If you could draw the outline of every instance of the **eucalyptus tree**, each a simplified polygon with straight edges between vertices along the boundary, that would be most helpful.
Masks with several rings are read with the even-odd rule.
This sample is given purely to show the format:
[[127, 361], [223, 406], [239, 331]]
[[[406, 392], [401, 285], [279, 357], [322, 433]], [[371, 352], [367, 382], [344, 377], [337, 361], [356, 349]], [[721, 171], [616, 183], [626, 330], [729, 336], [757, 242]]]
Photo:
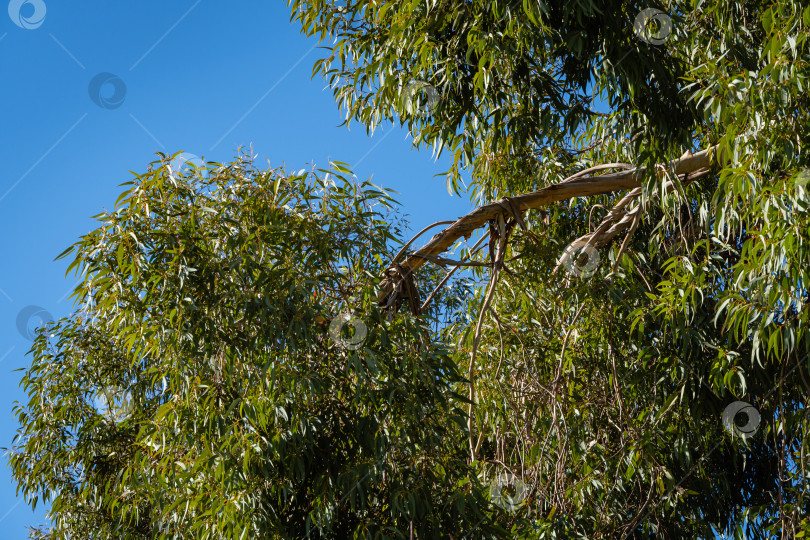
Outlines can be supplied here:
[[379, 301], [391, 311], [401, 304], [398, 298], [421, 285], [411, 275], [478, 231], [489, 238], [489, 249], [476, 259], [491, 266], [473, 268], [480, 281], [465, 318], [446, 329], [446, 340], [456, 343], [456, 361], [467, 374], [469, 455], [482, 477], [511, 485], [514, 535], [713, 537], [718, 530], [738, 537], [801, 536], [810, 528], [807, 492], [808, 300], [808, 159], [807, 154], [810, 9], [796, 1], [668, 1], [658, 5], [621, 1], [316, 1], [292, 0], [292, 16], [308, 35], [316, 35], [327, 46], [313, 73], [327, 78], [348, 122], [362, 122], [370, 132], [383, 121], [399, 122], [412, 132], [415, 144], [449, 154], [448, 189], [460, 191], [463, 173], [471, 199], [482, 206], [453, 223], [387, 271]]
[[[349, 181], [345, 166], [336, 162], [331, 170], [288, 172], [283, 169], [257, 170], [246, 155], [224, 167], [214, 164], [177, 174], [168, 155], [133, 180], [112, 211], [97, 215], [100, 225], [63, 253], [81, 279], [74, 296], [80, 309], [39, 334], [32, 348], [32, 362], [21, 381], [31, 400], [15, 409], [21, 425], [9, 458], [14, 476], [27, 500], [49, 502], [50, 527], [34, 529], [35, 538], [301, 538], [399, 536], [406, 530], [425, 538], [482, 527], [498, 531], [486, 514], [485, 490], [469, 472], [463, 445], [464, 415], [452, 386], [462, 380], [446, 346], [436, 340], [431, 326], [442, 316], [384, 318], [377, 307], [373, 279], [390, 259], [402, 222], [393, 212], [391, 194], [367, 182]], [[439, 295], [437, 305], [451, 312], [460, 293], [451, 289]]]
[[[54, 537], [449, 537], [572, 538], [627, 537], [710, 538], [721, 532], [737, 538], [802, 537], [810, 528], [807, 491], [808, 301], [808, 80], [810, 9], [797, 2], [674, 1], [655, 6], [635, 2], [456, 0], [290, 1], [292, 18], [326, 46], [312, 73], [325, 76], [349, 122], [361, 122], [371, 132], [383, 121], [398, 121], [412, 132], [416, 144], [448, 158], [447, 189], [467, 192], [478, 207], [421, 244], [421, 236], [403, 243], [401, 223], [379, 213], [391, 197], [368, 184], [327, 189], [323, 175], [345, 175], [342, 164], [305, 180], [280, 170], [256, 171], [244, 160], [180, 179], [162, 161], [138, 179], [99, 228], [72, 247], [81, 280], [76, 297], [85, 310], [37, 337], [23, 382], [31, 399], [16, 410], [22, 427], [10, 458], [16, 480], [27, 496], [50, 500]], [[91, 398], [97, 386], [104, 388], [101, 412]]]

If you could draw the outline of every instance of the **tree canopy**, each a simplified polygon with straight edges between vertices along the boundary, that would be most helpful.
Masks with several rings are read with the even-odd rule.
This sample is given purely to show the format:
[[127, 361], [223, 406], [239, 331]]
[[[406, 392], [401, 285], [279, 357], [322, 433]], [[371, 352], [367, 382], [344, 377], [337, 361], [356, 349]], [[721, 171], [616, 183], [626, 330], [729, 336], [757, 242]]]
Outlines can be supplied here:
[[384, 121], [399, 122], [413, 132], [415, 143], [448, 157], [447, 188], [467, 192], [477, 208], [427, 239], [403, 237], [405, 226], [390, 191], [355, 179], [340, 161], [313, 171], [257, 170], [250, 156], [179, 173], [163, 155], [99, 219], [101, 225], [62, 254], [78, 274], [77, 311], [38, 334], [22, 382], [30, 401], [15, 408], [20, 427], [9, 457], [15, 479], [29, 502], [50, 502], [51, 527], [32, 532], [39, 538], [712, 538], [721, 533], [736, 538], [802, 537], [809, 531], [808, 458], [810, 207], [807, 145], [810, 9], [798, 2], [674, 1], [655, 6], [632, 2], [401, 0], [291, 1], [291, 17], [326, 46], [312, 73], [326, 78], [346, 119], [373, 130]]

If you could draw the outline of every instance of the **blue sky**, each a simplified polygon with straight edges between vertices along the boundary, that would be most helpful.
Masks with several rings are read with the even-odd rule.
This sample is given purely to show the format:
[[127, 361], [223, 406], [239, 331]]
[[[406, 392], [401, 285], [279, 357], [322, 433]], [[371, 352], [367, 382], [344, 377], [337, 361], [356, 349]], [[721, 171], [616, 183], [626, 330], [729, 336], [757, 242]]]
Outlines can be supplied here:
[[[252, 144], [262, 163], [299, 169], [313, 162], [324, 168], [331, 158], [351, 164], [358, 177], [396, 190], [415, 231], [436, 220], [455, 218], [471, 209], [468, 200], [448, 196], [443, 179], [432, 176], [447, 169], [445, 158], [435, 162], [428, 151], [414, 151], [407, 132], [387, 125], [370, 138], [361, 126], [338, 127], [342, 117], [322, 78], [311, 79], [311, 66], [321, 53], [315, 41], [300, 34], [283, 2], [190, 0], [125, 2], [90, 0], [70, 4], [53, 0], [11, 0], [7, 16], [0, 12], [0, 60], [5, 83], [0, 88], [0, 153], [4, 167], [0, 177], [0, 247], [6, 261], [0, 268], [0, 381], [0, 446], [10, 446], [17, 424], [11, 410], [14, 401], [28, 401], [18, 385], [30, 343], [17, 326], [18, 316], [35, 319], [40, 309], [57, 319], [71, 312], [69, 297], [74, 281], [64, 275], [67, 262], [53, 259], [96, 223], [89, 217], [112, 207], [122, 183], [131, 179], [130, 171], [143, 172], [159, 150], [170, 154], [181, 150], [215, 161], [228, 161], [240, 147]], [[34, 513], [16, 495], [4, 455], [0, 475], [0, 527], [3, 539], [27, 538], [27, 526], [45, 522], [41, 506]], [[101, 92], [91, 99], [89, 88], [95, 77]]]

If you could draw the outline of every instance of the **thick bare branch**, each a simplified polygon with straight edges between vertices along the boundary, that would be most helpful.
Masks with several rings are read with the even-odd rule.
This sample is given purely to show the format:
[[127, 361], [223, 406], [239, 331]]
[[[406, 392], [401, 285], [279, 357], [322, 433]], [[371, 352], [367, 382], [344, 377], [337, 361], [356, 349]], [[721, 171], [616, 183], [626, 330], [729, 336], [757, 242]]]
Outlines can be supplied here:
[[[447, 250], [461, 237], [468, 237], [474, 231], [504, 212], [504, 204], [520, 212], [540, 208], [559, 201], [577, 197], [600, 195], [639, 187], [646, 170], [645, 166], [628, 170], [592, 177], [584, 177], [557, 184], [526, 194], [506, 199], [482, 206], [460, 218], [436, 235], [424, 246], [415, 252], [407, 256], [398, 268], [389, 268], [381, 284], [382, 290], [380, 301], [384, 305], [388, 297], [395, 289], [395, 284], [401, 277], [403, 271], [412, 273], [428, 261], [428, 256], [438, 256]], [[668, 167], [680, 176], [710, 167], [717, 147], [713, 146], [705, 150], [669, 162]], [[629, 227], [632, 220], [628, 220], [627, 225], [620, 230]]]

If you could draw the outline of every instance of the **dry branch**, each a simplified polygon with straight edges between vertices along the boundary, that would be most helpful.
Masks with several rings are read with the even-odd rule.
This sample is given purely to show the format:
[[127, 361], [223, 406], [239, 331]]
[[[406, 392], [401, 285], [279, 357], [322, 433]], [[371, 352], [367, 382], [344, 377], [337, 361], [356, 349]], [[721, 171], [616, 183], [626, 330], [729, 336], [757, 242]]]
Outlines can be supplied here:
[[[482, 206], [462, 217], [434, 236], [425, 246], [407, 256], [403, 262], [389, 267], [381, 284], [382, 292], [379, 299], [381, 305], [392, 305], [389, 299], [401, 289], [400, 281], [410, 275], [433, 257], [437, 257], [446, 251], [461, 237], [469, 237], [475, 230], [508, 211], [519, 223], [523, 221], [520, 215], [527, 210], [540, 208], [556, 202], [576, 197], [599, 195], [636, 188], [640, 186], [647, 167], [641, 167], [594, 177], [590, 176], [575, 178], [523, 195], [507, 198]], [[666, 167], [679, 176], [710, 168], [717, 146], [712, 147], [692, 155], [686, 154], [679, 159], [671, 161]], [[619, 230], [629, 227], [632, 220], [628, 220], [627, 224]]]

